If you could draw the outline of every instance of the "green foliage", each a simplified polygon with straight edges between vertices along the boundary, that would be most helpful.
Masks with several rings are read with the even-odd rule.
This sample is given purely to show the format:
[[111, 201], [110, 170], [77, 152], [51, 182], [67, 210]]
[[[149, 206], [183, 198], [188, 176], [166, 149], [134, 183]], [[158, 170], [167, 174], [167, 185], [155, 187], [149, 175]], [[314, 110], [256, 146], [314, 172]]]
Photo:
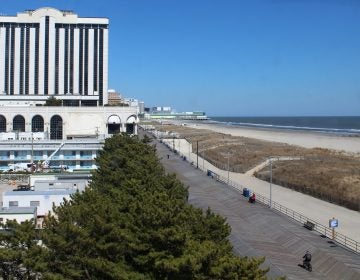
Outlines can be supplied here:
[[37, 275], [36, 271], [42, 270], [44, 268], [44, 264], [42, 260], [43, 247], [39, 246], [39, 233], [34, 228], [34, 222], [32, 221], [27, 221], [20, 224], [14, 221], [7, 221], [6, 224], [2, 224], [1, 227], [6, 229], [0, 230], [0, 272], [3, 279], [12, 279], [12, 277], [18, 277], [15, 279], [36, 279]]
[[[188, 190], [172, 175], [167, 175], [156, 156], [153, 148], [142, 141], [123, 135], [117, 135], [107, 140], [97, 160], [99, 168], [94, 172], [91, 185], [85, 192], [74, 194], [71, 201], [64, 200], [62, 206], [54, 209], [54, 215], [48, 216], [45, 221], [45, 228], [40, 236], [44, 246], [37, 246], [35, 232], [29, 224], [20, 225], [12, 224], [7, 225], [12, 229], [11, 234], [1, 236], [2, 244], [8, 244], [0, 250], [0, 260], [14, 263], [15, 269], [26, 268], [29, 276], [35, 271], [44, 279], [202, 279], [264, 279], [267, 271], [259, 268], [264, 259], [239, 258], [233, 255], [231, 245], [228, 239], [230, 228], [223, 218], [208, 210], [204, 212], [187, 204]], [[25, 248], [25, 254], [20, 250]]]
[[62, 101], [57, 99], [53, 96], [52, 96], [48, 98], [45, 103], [44, 106], [62, 106]]

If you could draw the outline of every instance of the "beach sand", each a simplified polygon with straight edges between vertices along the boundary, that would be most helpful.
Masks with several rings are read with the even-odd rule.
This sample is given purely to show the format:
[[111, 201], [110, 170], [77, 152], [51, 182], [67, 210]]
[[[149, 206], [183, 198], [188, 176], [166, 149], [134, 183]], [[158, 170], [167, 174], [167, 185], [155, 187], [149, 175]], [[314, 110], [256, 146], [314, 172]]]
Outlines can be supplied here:
[[186, 123], [186, 126], [198, 129], [206, 129], [221, 133], [228, 134], [235, 136], [239, 136], [258, 139], [261, 140], [270, 141], [295, 145], [306, 148], [318, 148], [331, 149], [351, 153], [360, 154], [360, 137], [341, 136], [322, 133], [297, 131], [285, 130], [287, 131], [272, 129], [248, 128], [245, 127], [229, 126], [196, 122], [198, 123]]

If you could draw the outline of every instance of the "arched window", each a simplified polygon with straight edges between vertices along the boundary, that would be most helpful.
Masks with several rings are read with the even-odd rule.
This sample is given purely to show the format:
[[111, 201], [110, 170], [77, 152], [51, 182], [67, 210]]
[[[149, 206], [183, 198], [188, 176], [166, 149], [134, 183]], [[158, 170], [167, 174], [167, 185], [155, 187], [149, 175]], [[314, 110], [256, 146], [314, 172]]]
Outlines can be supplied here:
[[120, 129], [121, 123], [120, 117], [116, 115], [111, 115], [108, 119], [108, 124], [107, 122], [108, 128], [108, 134], [115, 134], [120, 133]]
[[35, 132], [44, 132], [44, 121], [43, 117], [39, 115], [35, 115], [32, 119], [32, 130], [30, 131]]
[[24, 132], [25, 132], [25, 120], [23, 116], [19, 115], [18, 115], [14, 117], [13, 122], [13, 131]]
[[133, 115], [129, 117], [126, 122], [126, 133], [129, 134], [134, 134], [135, 132], [135, 126], [136, 120], [136, 116]]
[[50, 123], [50, 139], [54, 140], [59, 139], [63, 139], [63, 122], [61, 117], [57, 115], [55, 115], [51, 118]]
[[2, 115], [0, 115], [0, 132], [6, 132], [6, 118]]

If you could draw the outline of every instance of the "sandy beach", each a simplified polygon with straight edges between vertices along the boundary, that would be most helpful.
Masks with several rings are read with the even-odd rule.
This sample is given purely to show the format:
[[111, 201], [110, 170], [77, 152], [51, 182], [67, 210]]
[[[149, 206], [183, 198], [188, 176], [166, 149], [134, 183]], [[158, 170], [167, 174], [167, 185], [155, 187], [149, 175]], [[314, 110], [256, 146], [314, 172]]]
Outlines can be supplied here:
[[227, 134], [234, 136], [241, 136], [263, 140], [289, 144], [307, 148], [319, 148], [330, 149], [352, 153], [360, 154], [360, 137], [341, 136], [322, 133], [297, 131], [285, 130], [287, 131], [272, 129], [251, 128], [235, 126], [228, 126], [198, 122], [196, 123], [186, 123], [186, 125], [192, 128], [213, 130], [211, 131]]

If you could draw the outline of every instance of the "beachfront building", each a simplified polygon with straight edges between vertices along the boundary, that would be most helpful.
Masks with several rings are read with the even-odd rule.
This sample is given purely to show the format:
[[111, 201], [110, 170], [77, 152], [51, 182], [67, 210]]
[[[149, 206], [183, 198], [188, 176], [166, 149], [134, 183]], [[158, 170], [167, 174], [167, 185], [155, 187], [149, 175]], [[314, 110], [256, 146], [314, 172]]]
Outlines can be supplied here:
[[0, 170], [5, 171], [30, 171], [31, 162], [35, 163], [38, 167], [44, 166], [44, 168], [59, 169], [60, 171], [62, 166], [69, 170], [90, 170], [96, 168], [96, 164], [95, 159], [99, 151], [103, 145], [103, 140], [95, 138], [91, 139], [80, 139], [63, 141], [47, 140], [36, 140], [38, 141], [24, 140], [0, 141]]
[[0, 16], [0, 92], [5, 100], [12, 100], [12, 96], [20, 96], [23, 101], [43, 101], [50, 95], [54, 95], [63, 101], [65, 105], [79, 105], [90, 106], [103, 105], [107, 103], [108, 76], [108, 30], [109, 20], [105, 18], [83, 18], [71, 11], [63, 11], [52, 8], [42, 8], [35, 10], [29, 10], [19, 13], [15, 16]]
[[62, 163], [77, 168], [95, 168], [94, 158], [106, 137], [119, 133], [137, 134], [138, 115], [139, 109], [137, 104], [130, 103], [125, 106], [109, 106], [108, 101], [108, 30], [109, 20], [105, 18], [80, 17], [72, 11], [64, 11], [51, 8], [41, 8], [36, 10], [29, 10], [19, 13], [15, 16], [0, 16], [0, 168], [5, 169], [6, 165], [30, 161], [45, 160], [61, 143], [65, 143], [64, 147], [51, 159], [56, 166]]

